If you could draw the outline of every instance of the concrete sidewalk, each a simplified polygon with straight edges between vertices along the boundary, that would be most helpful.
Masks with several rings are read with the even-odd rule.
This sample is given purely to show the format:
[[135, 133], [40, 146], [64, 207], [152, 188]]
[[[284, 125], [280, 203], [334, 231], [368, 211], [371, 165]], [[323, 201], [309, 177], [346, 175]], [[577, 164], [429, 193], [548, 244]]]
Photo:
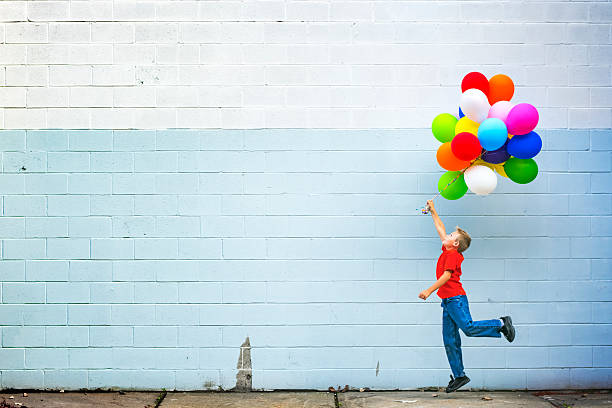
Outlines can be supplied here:
[[421, 408], [438, 407], [450, 408], [485, 407], [489, 408], [512, 407], [541, 408], [559, 407], [586, 408], [612, 407], [612, 394], [610, 390], [585, 392], [581, 391], [567, 393], [555, 392], [482, 392], [470, 391], [447, 394], [443, 392], [419, 391], [361, 392], [338, 393], [336, 402], [336, 394], [329, 392], [258, 392], [243, 393], [223, 392], [168, 392], [159, 404], [163, 392], [28, 392], [26, 397], [22, 391], [9, 393], [0, 391], [0, 408], [93, 408], [116, 407], [137, 408], [214, 408], [348, 408]]

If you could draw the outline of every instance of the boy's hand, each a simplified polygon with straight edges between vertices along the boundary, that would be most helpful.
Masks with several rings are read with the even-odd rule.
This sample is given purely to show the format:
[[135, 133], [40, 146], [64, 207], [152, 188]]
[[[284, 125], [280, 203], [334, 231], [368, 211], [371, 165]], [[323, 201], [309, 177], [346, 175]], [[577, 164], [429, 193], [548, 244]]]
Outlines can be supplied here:
[[432, 201], [431, 199], [427, 201], [427, 207], [430, 212], [434, 212], [435, 210], [433, 199]]
[[431, 293], [427, 290], [423, 290], [423, 291], [419, 293], [418, 297], [424, 300], [425, 300], [429, 297]]

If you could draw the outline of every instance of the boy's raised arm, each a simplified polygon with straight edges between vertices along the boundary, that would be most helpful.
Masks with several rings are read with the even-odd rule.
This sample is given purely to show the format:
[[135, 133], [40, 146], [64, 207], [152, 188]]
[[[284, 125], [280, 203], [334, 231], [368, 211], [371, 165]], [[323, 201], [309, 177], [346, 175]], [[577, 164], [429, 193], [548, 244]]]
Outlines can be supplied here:
[[442, 242], [446, 238], [446, 234], [445, 227], [443, 223], [437, 213], [434, 206], [433, 200], [428, 200], [427, 205], [431, 214], [436, 229], [440, 237], [440, 238]]

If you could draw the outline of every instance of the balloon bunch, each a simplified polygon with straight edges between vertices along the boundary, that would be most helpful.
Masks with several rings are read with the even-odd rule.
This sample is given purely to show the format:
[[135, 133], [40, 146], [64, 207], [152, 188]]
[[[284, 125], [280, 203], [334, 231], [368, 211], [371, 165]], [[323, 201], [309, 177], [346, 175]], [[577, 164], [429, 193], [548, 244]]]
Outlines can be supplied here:
[[510, 101], [514, 93], [514, 83], [507, 75], [496, 75], [488, 80], [481, 72], [471, 72], [464, 77], [461, 84], [462, 93], [459, 103], [459, 119], [448, 113], [439, 114], [432, 122], [432, 131], [436, 139], [442, 143], [437, 152], [437, 161], [447, 172], [440, 177], [438, 184], [439, 195], [450, 200], [455, 200], [465, 195], [468, 189], [479, 196], [491, 193], [497, 186], [497, 173], [519, 184], [525, 184], [534, 180], [538, 173], [538, 166], [533, 159], [542, 149], [542, 140], [534, 130], [539, 120], [539, 114], [535, 107], [526, 103], [512, 104]]

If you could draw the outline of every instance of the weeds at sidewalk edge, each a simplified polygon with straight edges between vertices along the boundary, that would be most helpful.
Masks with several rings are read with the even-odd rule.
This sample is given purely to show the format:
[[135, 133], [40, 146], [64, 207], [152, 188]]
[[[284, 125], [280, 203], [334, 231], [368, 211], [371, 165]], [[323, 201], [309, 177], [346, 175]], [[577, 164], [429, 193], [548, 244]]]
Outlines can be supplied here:
[[167, 392], [165, 388], [162, 388], [162, 390], [160, 394], [158, 396], [156, 400], [156, 404], [155, 404], [154, 408], [158, 408], [159, 407], [166, 396], [167, 394]]

